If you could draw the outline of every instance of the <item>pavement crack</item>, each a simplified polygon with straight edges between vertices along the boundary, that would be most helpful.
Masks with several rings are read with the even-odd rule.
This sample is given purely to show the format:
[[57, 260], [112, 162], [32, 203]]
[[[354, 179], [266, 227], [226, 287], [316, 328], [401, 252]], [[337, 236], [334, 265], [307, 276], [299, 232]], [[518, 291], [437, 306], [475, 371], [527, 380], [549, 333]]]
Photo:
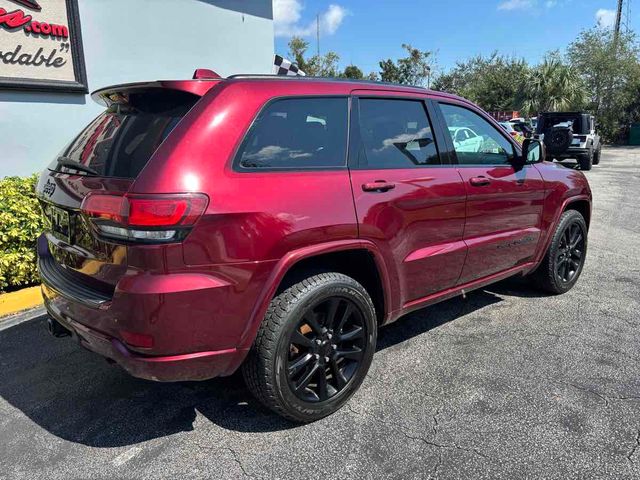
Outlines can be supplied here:
[[248, 473], [239, 457], [238, 453], [233, 449], [229, 447], [225, 447], [232, 455], [235, 462], [243, 473], [244, 476], [247, 477], [251, 478], [255, 478], [254, 476]]
[[604, 395], [598, 392], [587, 387], [585, 387], [568, 382], [559, 380], [556, 381], [556, 382], [573, 388], [596, 396], [601, 399], [604, 403], [606, 408], [609, 406], [609, 399]]
[[198, 442], [194, 442], [196, 446], [202, 450], [213, 452], [220, 452], [221, 450], [225, 450], [231, 453], [233, 460], [238, 466], [242, 472], [244, 477], [252, 478], [256, 478], [253, 474], [248, 473], [244, 465], [241, 460], [239, 455], [233, 448], [229, 447], [223, 447], [221, 448], [213, 446], [208, 445], [204, 445]]
[[441, 407], [437, 407], [436, 411], [433, 415], [433, 420], [434, 422], [432, 427], [434, 439], [436, 438], [438, 431], [439, 422], [438, 424], [438, 418], [437, 418], [440, 413], [441, 409]]
[[632, 458], [636, 451], [640, 445], [640, 429], [638, 429], [637, 432], [635, 439], [635, 444], [626, 457], [629, 462], [634, 463], [634, 461]]
[[433, 441], [421, 436], [412, 435], [406, 432], [404, 427], [392, 421], [387, 421], [372, 413], [367, 411], [359, 411], [355, 409], [348, 403], [347, 408], [356, 415], [365, 416], [372, 418], [378, 422], [391, 427], [406, 438], [414, 441], [418, 441], [430, 446], [438, 449], [438, 459], [431, 473], [431, 477], [434, 477], [442, 464], [442, 449], [452, 449], [474, 454], [488, 460], [493, 460], [489, 456], [474, 447], [468, 447], [462, 446], [456, 443], [447, 444], [437, 442], [435, 437], [438, 432], [437, 425], [439, 425], [436, 417], [441, 412], [439, 408], [433, 416], [435, 421], [432, 427], [434, 434]]
[[608, 407], [611, 401], [615, 400], [624, 401], [640, 401], [640, 396], [623, 396], [607, 394], [601, 393], [592, 389], [569, 382], [567, 382], [560, 380], [556, 380], [556, 383], [562, 384], [573, 388], [577, 390], [583, 391], [598, 397], [603, 401], [606, 407]]

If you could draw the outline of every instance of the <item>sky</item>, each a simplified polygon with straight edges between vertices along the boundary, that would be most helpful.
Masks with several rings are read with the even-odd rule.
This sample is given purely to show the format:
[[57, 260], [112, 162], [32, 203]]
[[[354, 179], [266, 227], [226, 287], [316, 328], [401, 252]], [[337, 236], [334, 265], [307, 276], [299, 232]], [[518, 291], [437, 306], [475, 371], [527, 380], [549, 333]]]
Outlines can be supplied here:
[[[408, 43], [417, 48], [436, 51], [439, 71], [446, 71], [460, 61], [478, 54], [488, 55], [496, 50], [503, 54], [524, 58], [531, 63], [536, 63], [549, 51], [557, 49], [562, 51], [583, 30], [598, 25], [610, 29], [615, 21], [616, 0], [329, 0], [274, 0], [274, 22], [276, 37], [276, 52], [286, 56], [288, 42], [293, 35], [303, 36], [310, 44], [310, 54], [316, 53], [316, 15], [320, 18], [320, 50], [322, 54], [332, 50], [339, 54], [341, 67], [352, 64], [359, 66], [365, 73], [378, 70], [378, 61], [387, 58], [395, 59], [403, 56], [402, 43]], [[636, 31], [640, 26], [640, 0], [624, 0], [631, 3], [630, 26]]]

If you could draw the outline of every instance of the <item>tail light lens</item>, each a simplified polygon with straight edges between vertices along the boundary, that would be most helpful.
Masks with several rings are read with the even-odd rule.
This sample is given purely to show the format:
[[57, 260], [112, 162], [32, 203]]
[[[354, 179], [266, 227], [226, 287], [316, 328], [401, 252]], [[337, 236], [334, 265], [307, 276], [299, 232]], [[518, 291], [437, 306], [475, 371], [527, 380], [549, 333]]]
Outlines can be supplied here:
[[82, 213], [90, 220], [101, 235], [116, 239], [143, 242], [169, 242], [182, 240], [205, 211], [208, 204], [208, 196], [200, 194], [137, 195], [133, 194], [121, 195], [93, 193], [86, 196], [81, 206]]
[[512, 137], [516, 137], [518, 136], [518, 132], [516, 131], [511, 131], [509, 132]]

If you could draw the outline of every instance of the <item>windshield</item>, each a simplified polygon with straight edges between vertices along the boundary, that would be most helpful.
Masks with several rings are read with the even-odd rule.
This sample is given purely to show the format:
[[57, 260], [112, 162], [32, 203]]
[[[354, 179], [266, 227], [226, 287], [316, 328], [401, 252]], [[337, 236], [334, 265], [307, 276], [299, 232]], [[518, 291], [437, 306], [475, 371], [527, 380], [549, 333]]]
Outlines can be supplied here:
[[[158, 89], [128, 95], [125, 102], [112, 105], [85, 128], [61, 153], [48, 168], [52, 170], [107, 177], [136, 178], [159, 146], [200, 97], [184, 92]], [[74, 164], [79, 164], [78, 168], [74, 168]]]

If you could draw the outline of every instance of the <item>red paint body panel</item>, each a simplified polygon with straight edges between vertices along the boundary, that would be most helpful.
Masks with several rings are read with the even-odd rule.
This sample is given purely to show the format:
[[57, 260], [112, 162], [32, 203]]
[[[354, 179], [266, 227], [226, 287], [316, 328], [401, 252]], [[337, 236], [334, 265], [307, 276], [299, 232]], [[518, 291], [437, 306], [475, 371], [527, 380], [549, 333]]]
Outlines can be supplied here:
[[[287, 272], [301, 260], [327, 253], [363, 249], [372, 255], [381, 280], [384, 299], [383, 321], [387, 323], [410, 311], [515, 274], [530, 272], [540, 262], [561, 212], [570, 202], [591, 200], [591, 193], [583, 174], [546, 162], [515, 171], [512, 167], [457, 167], [451, 164], [432, 168], [368, 170], [342, 168], [315, 171], [237, 172], [231, 167], [235, 152], [263, 105], [277, 97], [358, 94], [423, 98], [448, 98], [465, 103], [460, 98], [416, 88], [318, 80], [235, 79], [166, 81], [110, 87], [96, 92], [93, 97], [106, 101], [111, 94], [161, 88], [189, 92], [202, 97], [169, 134], [134, 181], [43, 172], [37, 189], [40, 199], [74, 213], [88, 192], [159, 194], [195, 192], [208, 195], [208, 209], [183, 241], [170, 244], [125, 244], [93, 238], [89, 226], [82, 224], [86, 244], [67, 245], [48, 231], [39, 241], [39, 255], [53, 257], [66, 270], [113, 291], [109, 301], [96, 308], [74, 300], [49, 285], [42, 288], [49, 314], [71, 329], [83, 346], [115, 360], [133, 375], [158, 380], [201, 379], [230, 374], [240, 365], [252, 343], [270, 301]], [[121, 330], [152, 336], [153, 347], [137, 348], [125, 345]], [[380, 180], [395, 184], [393, 189], [385, 192], [363, 191], [362, 185]], [[489, 177], [489, 186], [472, 186], [469, 179], [479, 176]]]
[[[465, 167], [457, 168], [466, 186], [467, 195], [464, 239], [468, 246], [468, 255], [459, 283], [462, 284], [518, 265], [529, 261], [533, 258], [539, 240], [545, 194], [544, 183], [541, 175], [534, 166], [528, 166], [517, 171], [511, 166]], [[472, 185], [471, 178], [485, 177], [488, 184], [480, 186]]]
[[[454, 168], [423, 168], [402, 170], [352, 170], [351, 175], [361, 238], [372, 241], [389, 261], [394, 276], [398, 276], [400, 289], [396, 306], [455, 285], [463, 265], [466, 253], [466, 248], [450, 248], [451, 244], [462, 241], [465, 218], [465, 186]], [[382, 179], [395, 184], [395, 188], [386, 192], [368, 192], [361, 189], [362, 184]]]

